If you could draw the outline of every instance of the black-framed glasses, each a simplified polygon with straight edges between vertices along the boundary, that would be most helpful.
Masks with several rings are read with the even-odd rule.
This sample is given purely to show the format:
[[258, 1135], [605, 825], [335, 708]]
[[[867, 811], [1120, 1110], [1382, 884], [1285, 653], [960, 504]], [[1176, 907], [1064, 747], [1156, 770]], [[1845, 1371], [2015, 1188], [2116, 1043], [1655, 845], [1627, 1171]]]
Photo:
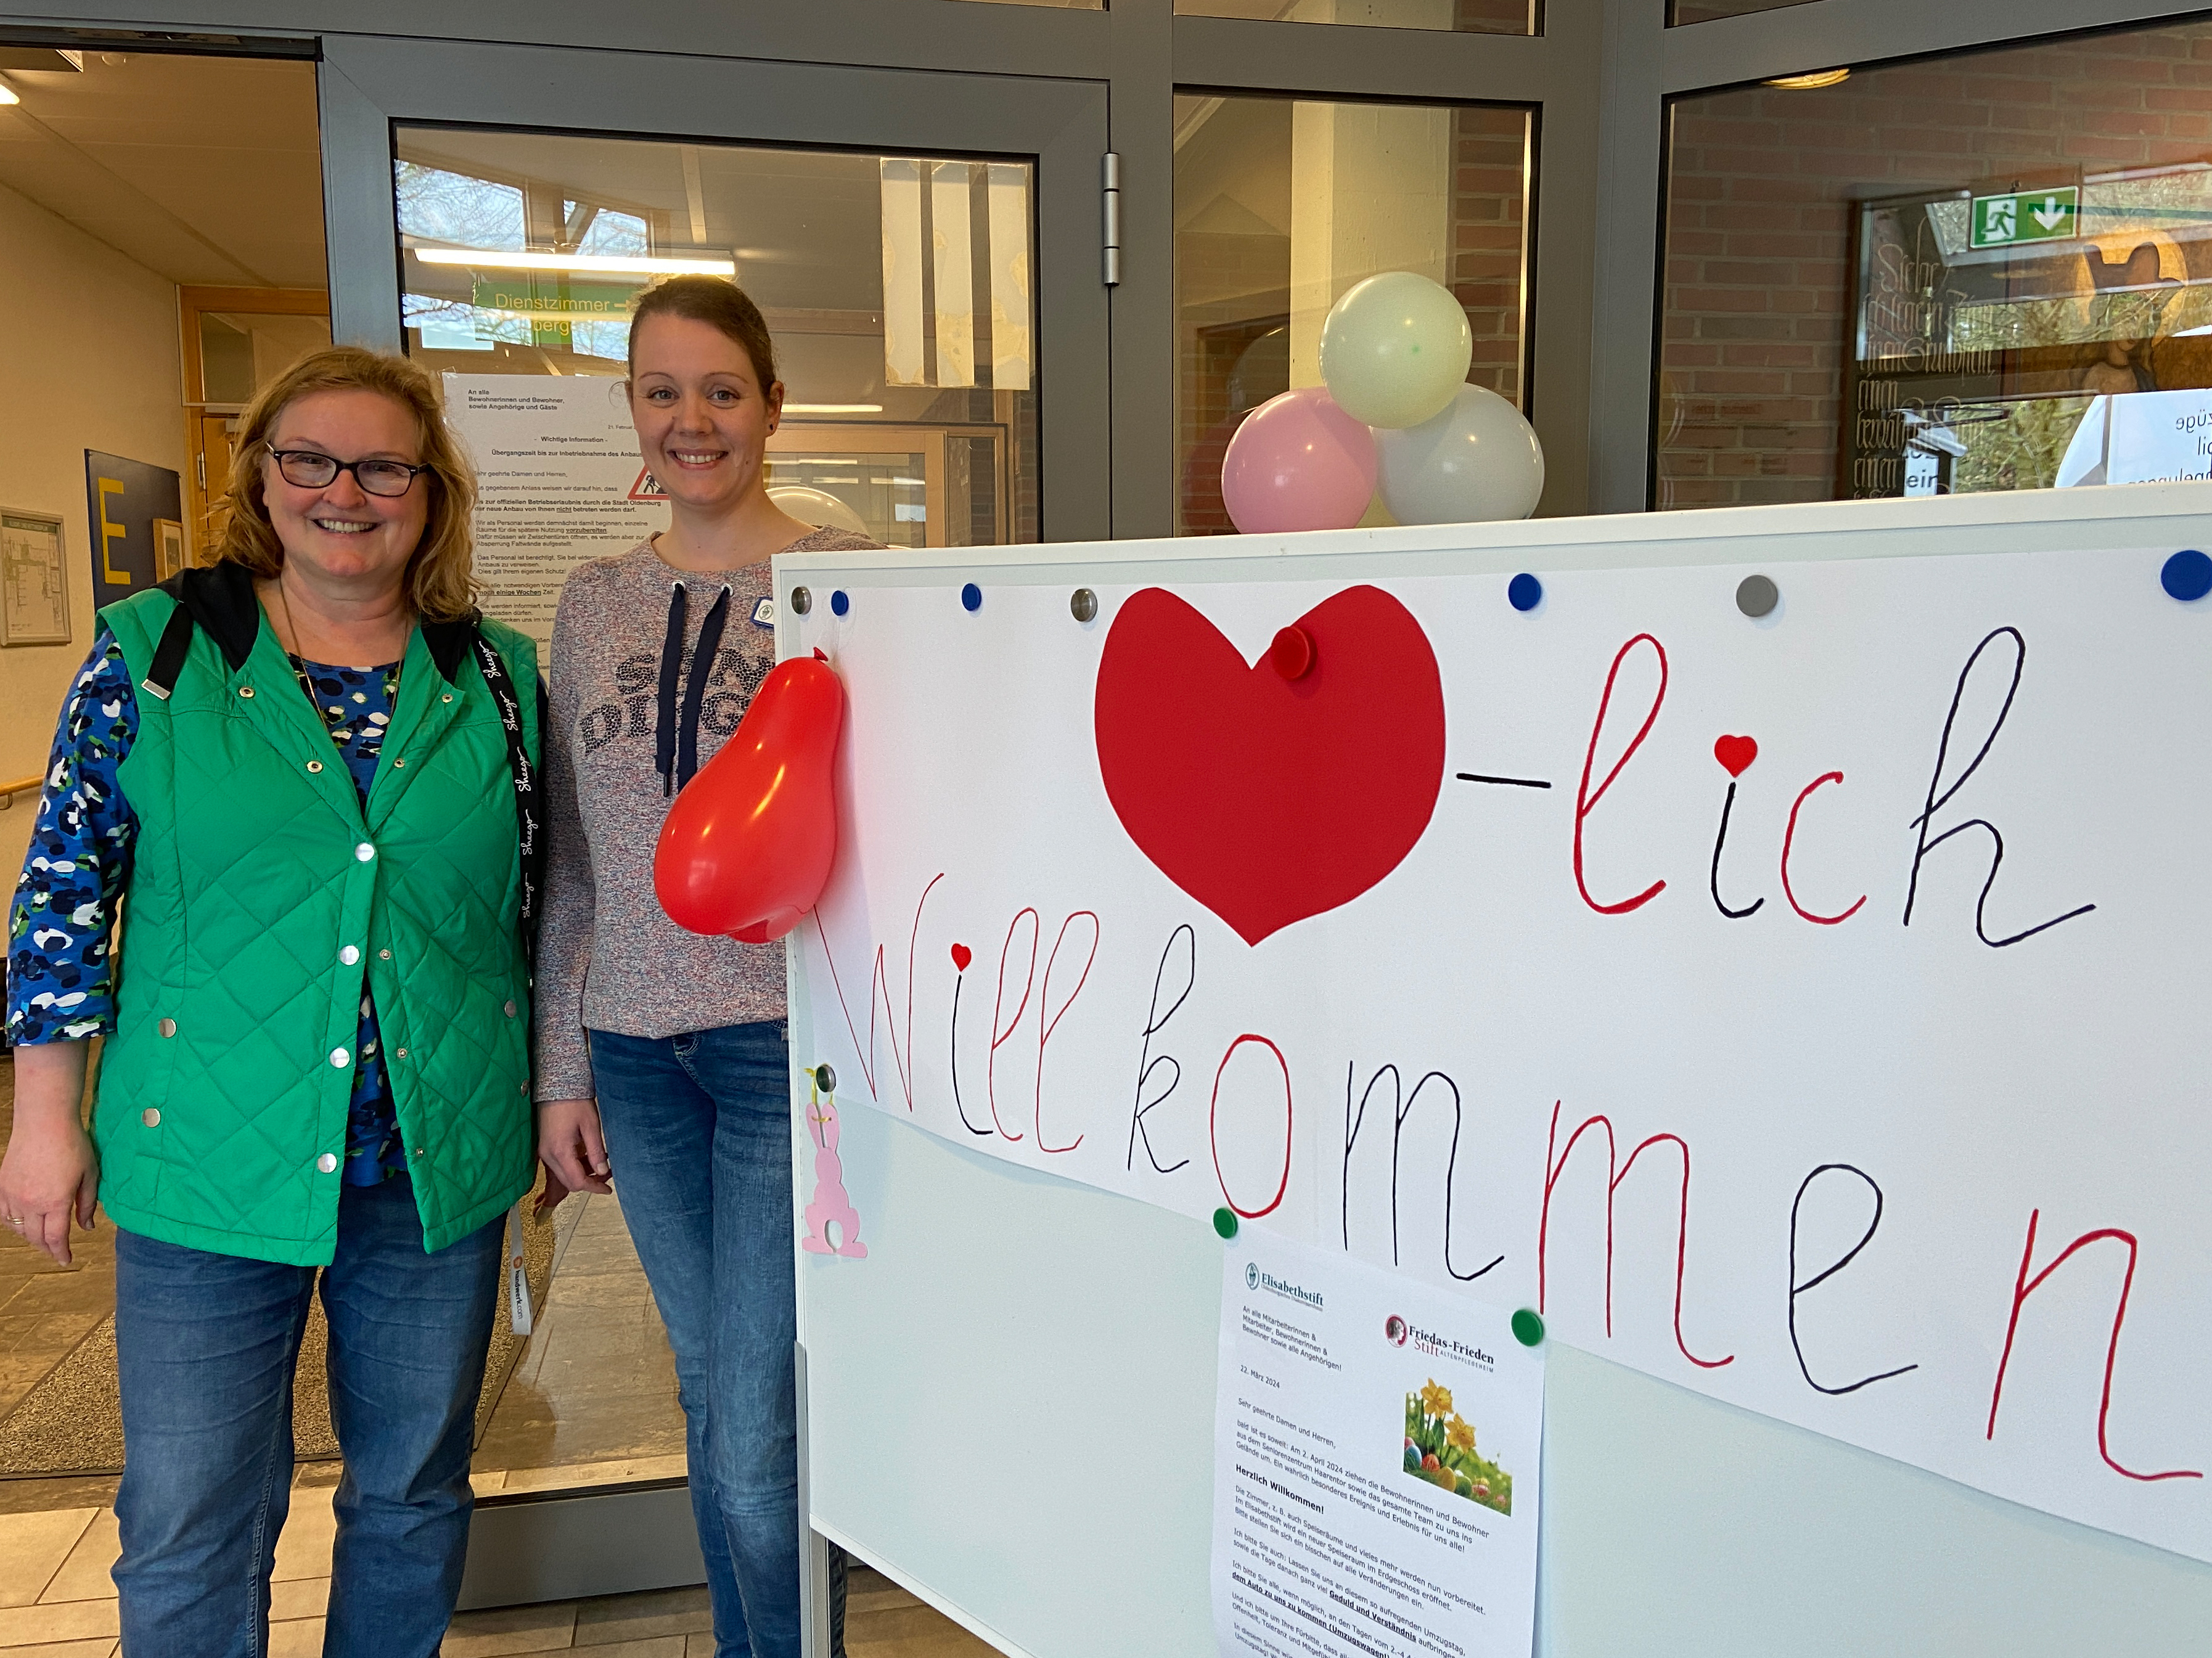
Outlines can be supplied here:
[[417, 475], [432, 471], [432, 466], [374, 459], [344, 463], [318, 451], [301, 449], [280, 451], [264, 444], [284, 480], [299, 488], [315, 489], [328, 487], [341, 472], [351, 472], [363, 492], [383, 498], [406, 495]]

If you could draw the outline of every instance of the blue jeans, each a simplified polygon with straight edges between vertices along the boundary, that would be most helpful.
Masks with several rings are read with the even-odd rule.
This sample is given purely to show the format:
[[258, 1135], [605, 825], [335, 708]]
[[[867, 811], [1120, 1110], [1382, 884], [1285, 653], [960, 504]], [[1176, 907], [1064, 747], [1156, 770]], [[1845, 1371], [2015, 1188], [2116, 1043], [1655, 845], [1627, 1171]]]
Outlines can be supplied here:
[[[614, 1182], [673, 1351], [687, 1432], [690, 1486], [712, 1599], [718, 1658], [797, 1658], [800, 1649], [794, 1370], [794, 1234], [789, 1062], [782, 1024], [759, 1022], [653, 1040], [592, 1030], [589, 1035], [598, 1102]], [[842, 1656], [846, 1559], [831, 1550], [832, 1650]]]
[[[123, 1546], [112, 1574], [119, 1593], [123, 1651], [131, 1658], [258, 1658], [267, 1651], [270, 1579], [293, 1478], [292, 1381], [317, 1270], [213, 1254], [118, 1230], [116, 1325], [126, 1465], [115, 1503]], [[332, 1503], [337, 1525], [324, 1651], [326, 1658], [426, 1658], [438, 1650], [459, 1588], [472, 1504], [469, 1473], [474, 1418], [500, 1284], [503, 1244], [501, 1222], [428, 1255], [409, 1178], [400, 1175], [375, 1187], [342, 1186], [335, 1260], [322, 1272], [331, 1413], [345, 1467]]]

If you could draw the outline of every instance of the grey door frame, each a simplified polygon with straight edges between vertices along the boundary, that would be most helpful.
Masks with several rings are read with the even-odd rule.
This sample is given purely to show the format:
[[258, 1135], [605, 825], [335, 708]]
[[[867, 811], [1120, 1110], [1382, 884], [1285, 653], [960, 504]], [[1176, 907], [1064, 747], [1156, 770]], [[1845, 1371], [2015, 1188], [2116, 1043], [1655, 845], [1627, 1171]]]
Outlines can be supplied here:
[[[1121, 157], [1121, 283], [1095, 303], [1110, 369], [1103, 415], [1079, 429], [1064, 380], [1043, 404], [1048, 537], [1169, 535], [1176, 484], [1171, 96], [1178, 85], [1330, 98], [1526, 104], [1537, 112], [1529, 281], [1530, 411], [1550, 462], [1543, 513], [1639, 511], [1647, 506], [1656, 387], [1664, 136], [1671, 99], [1796, 72], [1887, 61], [2203, 14], [2166, 0], [1812, 0], [1721, 20], [1669, 27], [1666, 0], [1545, 0], [1542, 33], [1524, 37], [1174, 15], [1174, 0], [1110, 0], [1105, 11], [956, 0], [673, 0], [617, 9], [590, 0], [383, 0], [374, 20], [385, 46], [414, 41], [426, 73], [445, 55], [499, 46], [714, 66], [705, 78], [775, 66], [778, 78], [822, 66], [955, 74], [987, 105], [1029, 84], [1104, 92], [1106, 144]], [[38, 15], [0, 15], [0, 26], [173, 31], [178, 46], [221, 52], [226, 36], [319, 39], [329, 70], [325, 143], [336, 293], [364, 279], [335, 253], [383, 200], [384, 175], [372, 165], [380, 97], [404, 105], [409, 88], [365, 88], [355, 78], [363, 12], [357, 0], [45, 0]], [[1040, 272], [1039, 295], [1048, 307], [1098, 284], [1096, 197], [1083, 224], [1054, 225], [1060, 265]], [[622, 129], [659, 132], [690, 126], [640, 99], [623, 108]], [[496, 85], [447, 86], [473, 110], [504, 96]], [[829, 112], [800, 108], [791, 115], [830, 125]], [[949, 137], [914, 142], [956, 149]]]
[[447, 124], [942, 155], [998, 155], [1035, 158], [1041, 501], [1045, 537], [1060, 541], [1110, 535], [1108, 318], [1099, 267], [1098, 175], [1106, 141], [1105, 89], [1091, 82], [532, 46], [351, 36], [325, 39], [320, 79], [332, 324], [337, 336], [392, 350], [401, 343], [391, 133], [397, 124]]

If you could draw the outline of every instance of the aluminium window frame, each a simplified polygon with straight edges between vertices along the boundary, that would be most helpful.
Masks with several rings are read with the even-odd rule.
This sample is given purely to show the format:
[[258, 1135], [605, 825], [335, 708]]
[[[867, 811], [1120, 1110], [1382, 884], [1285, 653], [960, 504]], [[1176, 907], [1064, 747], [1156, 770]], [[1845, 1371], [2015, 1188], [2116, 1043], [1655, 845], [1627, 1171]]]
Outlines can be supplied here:
[[[2198, 15], [2166, 0], [1814, 0], [1736, 17], [1668, 27], [1666, 0], [1546, 0], [1539, 35], [1503, 35], [1175, 15], [1172, 0], [1112, 0], [1103, 11], [951, 0], [667, 0], [650, 7], [610, 8], [590, 0], [386, 0], [374, 12], [374, 33], [414, 39], [1096, 81], [1107, 89], [1109, 145], [1121, 158], [1121, 279], [1109, 293], [1110, 532], [1118, 538], [1170, 533], [1175, 492], [1172, 96], [1179, 85], [1348, 101], [1377, 99], [1523, 105], [1535, 111], [1526, 345], [1531, 411], [1548, 459], [1545, 513], [1645, 510], [1653, 445], [1664, 134], [1671, 100], [1813, 69], [1863, 65]], [[0, 28], [172, 30], [171, 49], [226, 52], [321, 40], [325, 52], [363, 28], [358, 0], [38, 0], [40, 12], [0, 16]], [[325, 96], [326, 195], [332, 229], [388, 208], [388, 182], [330, 160], [358, 152], [365, 110], [338, 89]]]

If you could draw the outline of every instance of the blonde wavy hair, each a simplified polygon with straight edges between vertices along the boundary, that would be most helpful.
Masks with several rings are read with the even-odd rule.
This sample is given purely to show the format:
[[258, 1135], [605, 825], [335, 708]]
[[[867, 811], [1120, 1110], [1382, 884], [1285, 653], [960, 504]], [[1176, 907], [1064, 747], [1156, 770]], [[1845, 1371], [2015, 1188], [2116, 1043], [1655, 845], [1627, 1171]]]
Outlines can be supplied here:
[[413, 608], [422, 619], [444, 623], [465, 618], [475, 611], [477, 587], [472, 574], [471, 519], [477, 491], [473, 468], [448, 429], [438, 385], [430, 373], [404, 359], [347, 344], [317, 350], [300, 358], [258, 393], [244, 415], [224, 504], [227, 518], [210, 562], [238, 562], [256, 577], [276, 578], [285, 556], [265, 504], [262, 454], [283, 410], [301, 397], [327, 391], [368, 391], [385, 397], [414, 415], [420, 440], [420, 461], [432, 469], [422, 478], [430, 493], [427, 525], [403, 578]]

